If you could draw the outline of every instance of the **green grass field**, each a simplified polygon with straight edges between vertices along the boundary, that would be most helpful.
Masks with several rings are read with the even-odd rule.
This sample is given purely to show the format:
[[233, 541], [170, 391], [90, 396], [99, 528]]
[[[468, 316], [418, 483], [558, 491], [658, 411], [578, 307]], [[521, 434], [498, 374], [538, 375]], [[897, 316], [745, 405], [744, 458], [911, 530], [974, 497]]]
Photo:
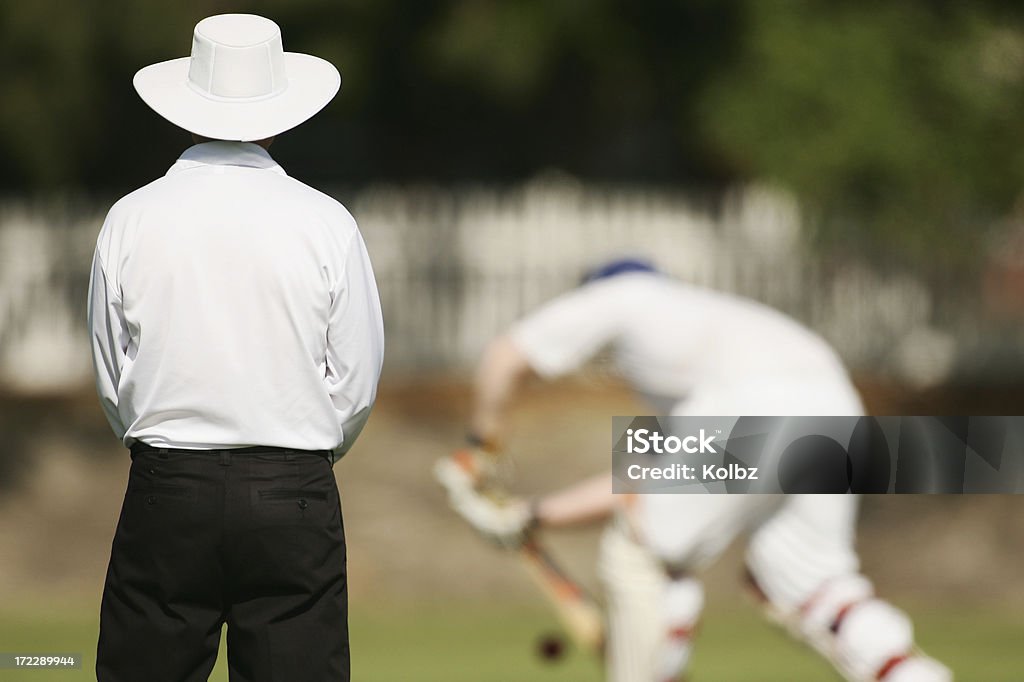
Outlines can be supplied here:
[[[351, 620], [354, 680], [358, 682], [557, 682], [600, 681], [602, 672], [596, 662], [571, 649], [561, 663], [544, 664], [532, 653], [539, 634], [553, 630], [553, 622], [545, 610], [514, 606], [499, 608], [441, 606], [433, 609], [422, 606], [405, 612], [392, 607], [378, 612], [354, 611]], [[761, 621], [752, 608], [718, 609], [708, 614], [700, 634], [692, 678], [712, 682], [819, 682], [836, 679], [816, 657]], [[980, 611], [912, 608], [922, 645], [955, 668], [958, 680], [993, 682], [1019, 682], [1022, 678], [1024, 623], [1020, 616]], [[0, 613], [0, 652], [77, 652], [85, 655], [83, 670], [0, 670], [3, 681], [62, 682], [93, 679], [96, 626], [91, 614], [85, 610], [56, 616], [4, 609]], [[210, 679], [219, 682], [228, 680], [221, 650], [221, 660]]]

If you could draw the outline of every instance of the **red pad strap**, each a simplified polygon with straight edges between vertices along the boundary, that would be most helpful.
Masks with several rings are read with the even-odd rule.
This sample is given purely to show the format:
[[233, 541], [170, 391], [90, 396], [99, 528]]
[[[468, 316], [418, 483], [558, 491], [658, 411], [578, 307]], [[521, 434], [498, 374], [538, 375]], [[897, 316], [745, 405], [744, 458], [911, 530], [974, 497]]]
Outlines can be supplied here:
[[695, 633], [695, 628], [688, 626], [679, 626], [670, 629], [668, 633], [669, 638], [673, 640], [688, 640], [692, 638]]
[[841, 627], [842, 623], [848, 615], [851, 610], [861, 603], [864, 603], [861, 601], [855, 601], [845, 605], [838, 611], [836, 616], [830, 626], [830, 631], [834, 634], [838, 634]]
[[881, 667], [876, 675], [876, 680], [881, 681], [885, 679], [891, 671], [902, 663], [910, 658], [909, 656], [904, 654], [905, 655], [898, 655], [891, 658]]

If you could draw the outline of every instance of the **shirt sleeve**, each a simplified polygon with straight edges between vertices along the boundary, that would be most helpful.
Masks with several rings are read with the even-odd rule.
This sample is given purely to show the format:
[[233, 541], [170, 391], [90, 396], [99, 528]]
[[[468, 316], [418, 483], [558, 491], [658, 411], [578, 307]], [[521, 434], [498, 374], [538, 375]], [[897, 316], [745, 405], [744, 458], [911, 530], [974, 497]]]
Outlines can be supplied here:
[[361, 235], [356, 231], [350, 239], [344, 267], [333, 290], [328, 329], [326, 384], [342, 429], [343, 441], [334, 451], [335, 457], [340, 458], [350, 449], [367, 421], [375, 397], [382, 366], [384, 345], [383, 324], [378, 292], [369, 258]]
[[548, 303], [516, 324], [510, 332], [513, 342], [525, 356], [532, 369], [543, 378], [554, 378], [577, 369], [606, 345], [614, 341], [626, 322], [618, 308], [619, 292], [603, 283], [593, 283], [579, 288]]
[[97, 390], [102, 408], [115, 434], [123, 440], [126, 430], [119, 413], [118, 389], [130, 339], [130, 333], [124, 317], [121, 297], [108, 279], [98, 246], [93, 260], [88, 297], [88, 322]]

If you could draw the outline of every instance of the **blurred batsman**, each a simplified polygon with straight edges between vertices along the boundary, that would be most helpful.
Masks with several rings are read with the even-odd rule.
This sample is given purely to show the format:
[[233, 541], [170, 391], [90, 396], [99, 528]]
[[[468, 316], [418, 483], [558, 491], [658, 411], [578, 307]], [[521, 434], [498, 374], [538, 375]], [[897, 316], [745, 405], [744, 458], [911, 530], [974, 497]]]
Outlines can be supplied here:
[[[605, 653], [609, 680], [617, 682], [662, 682], [678, 679], [686, 669], [703, 603], [703, 586], [693, 575], [714, 562], [739, 532], [752, 532], [745, 557], [749, 580], [769, 615], [828, 659], [849, 682], [945, 682], [953, 679], [949, 669], [915, 649], [911, 622], [904, 613], [875, 596], [871, 582], [861, 574], [854, 544], [857, 497], [850, 495], [612, 495], [612, 475], [608, 472], [532, 502], [516, 498], [497, 500], [470, 490], [450, 495], [451, 504], [477, 531], [505, 546], [521, 546], [536, 528], [564, 527], [610, 517], [600, 548], [599, 571], [606, 592], [608, 631]], [[780, 313], [755, 302], [674, 281], [643, 261], [619, 260], [596, 270], [575, 290], [551, 302], [490, 343], [477, 370], [470, 439], [479, 450], [497, 454], [509, 398], [530, 371], [548, 380], [577, 369], [604, 347], [611, 347], [619, 371], [659, 414], [684, 416], [861, 415], [863, 406], [838, 357], [822, 339]]]

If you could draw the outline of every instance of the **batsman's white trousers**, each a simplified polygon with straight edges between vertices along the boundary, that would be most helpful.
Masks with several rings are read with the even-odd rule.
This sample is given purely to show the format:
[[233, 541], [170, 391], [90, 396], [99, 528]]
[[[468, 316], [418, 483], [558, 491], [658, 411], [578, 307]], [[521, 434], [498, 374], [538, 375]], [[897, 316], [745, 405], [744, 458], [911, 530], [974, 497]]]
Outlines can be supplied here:
[[[663, 494], [637, 496], [631, 510], [620, 512], [603, 536], [598, 569], [605, 587], [609, 612], [608, 679], [614, 682], [664, 682], [675, 679], [688, 662], [691, 636], [704, 602], [699, 582], [688, 575], [711, 564], [740, 532], [753, 530], [747, 554], [748, 566], [775, 609], [793, 612], [832, 577], [858, 573], [858, 560], [853, 548], [857, 499], [850, 495], [739, 495]], [[672, 410], [674, 415], [689, 416], [746, 415], [860, 415], [864, 408], [852, 387], [845, 378], [798, 383], [767, 382], [702, 391]], [[671, 580], [667, 567], [671, 567], [677, 576]]]

